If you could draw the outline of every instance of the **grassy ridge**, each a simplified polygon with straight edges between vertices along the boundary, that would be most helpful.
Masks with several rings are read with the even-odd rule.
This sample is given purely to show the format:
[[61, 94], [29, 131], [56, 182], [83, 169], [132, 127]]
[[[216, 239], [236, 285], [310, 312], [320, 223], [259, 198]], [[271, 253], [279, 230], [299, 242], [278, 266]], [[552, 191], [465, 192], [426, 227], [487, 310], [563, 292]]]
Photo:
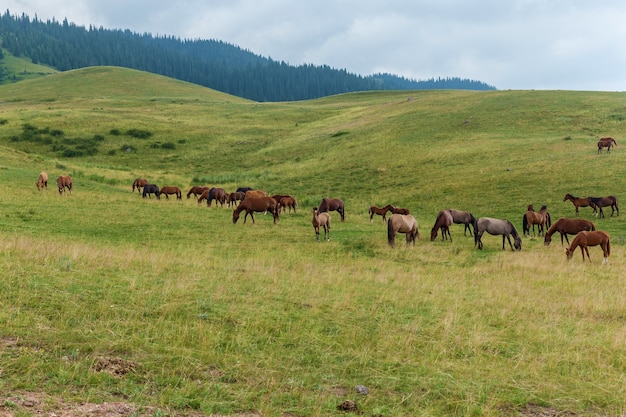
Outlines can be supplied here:
[[[76, 401], [127, 401], [159, 407], [163, 412], [242, 413], [250, 410], [266, 415], [336, 415], [339, 402], [354, 398], [365, 415], [515, 415], [530, 406], [583, 415], [623, 414], [624, 312], [623, 280], [625, 227], [620, 217], [594, 220], [613, 235], [610, 264], [601, 266], [599, 249], [592, 250], [593, 264], [582, 264], [579, 253], [568, 263], [558, 240], [546, 249], [540, 237], [524, 238], [522, 253], [502, 252], [500, 237], [484, 237], [485, 251], [477, 251], [458, 225], [452, 229], [453, 242], [427, 241], [437, 210], [448, 207], [471, 210], [476, 216], [509, 217], [521, 232], [521, 217], [528, 204], [547, 204], [552, 217], [573, 216], [574, 208], [562, 195], [619, 195], [625, 184], [621, 146], [624, 129], [624, 94], [576, 92], [419, 92], [351, 94], [306, 102], [256, 104], [164, 78], [116, 68], [91, 68], [1, 87], [0, 132], [1, 250], [0, 311], [0, 392], [37, 391]], [[162, 185], [210, 184], [231, 190], [242, 185], [295, 194], [301, 204], [298, 214], [282, 216], [278, 226], [260, 214], [255, 225], [232, 224], [230, 209], [200, 206], [193, 200], [144, 200], [129, 190], [135, 176], [145, 176]], [[380, 218], [370, 225], [367, 207], [391, 203], [411, 208], [418, 220], [422, 238], [414, 248], [389, 250]], [[97, 154], [80, 158], [61, 159], [44, 144], [10, 140], [25, 124], [62, 130], [66, 137], [105, 136]], [[332, 242], [315, 243], [309, 211], [324, 196], [342, 197], [348, 206], [346, 223], [333, 214]], [[42, 168], [52, 176], [70, 172], [76, 181], [75, 195], [62, 197], [53, 189], [37, 193], [34, 183]], [[118, 377], [93, 370], [101, 357], [120, 358], [135, 365], [134, 372]], [[611, 155], [596, 155], [596, 136], [615, 136], [618, 146]], [[111, 130], [146, 129], [154, 134], [147, 140], [109, 134]], [[358, 384], [370, 387], [370, 395], [358, 397], [353, 388]], [[174, 150], [151, 146], [172, 141]], [[119, 151], [130, 144], [133, 152]]]

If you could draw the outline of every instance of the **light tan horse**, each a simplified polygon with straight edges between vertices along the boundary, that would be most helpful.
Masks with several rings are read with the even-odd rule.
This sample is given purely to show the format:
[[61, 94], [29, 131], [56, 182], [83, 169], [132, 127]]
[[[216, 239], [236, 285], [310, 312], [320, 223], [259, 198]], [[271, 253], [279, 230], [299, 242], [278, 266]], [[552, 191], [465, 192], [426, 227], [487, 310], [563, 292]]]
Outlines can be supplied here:
[[319, 241], [320, 239], [320, 228], [324, 228], [324, 240], [330, 241], [330, 236], [331, 218], [328, 212], [319, 213], [317, 207], [314, 207], [313, 210], [312, 224], [314, 228], [316, 236], [316, 240]]
[[72, 194], [73, 182], [71, 177], [69, 176], [59, 176], [57, 179], [57, 184], [60, 195], [64, 193], [66, 189], [69, 190], [70, 195]]
[[38, 190], [43, 190], [45, 187], [47, 190], [48, 182], [48, 175], [46, 172], [42, 171], [39, 175], [36, 184]]
[[579, 247], [583, 258], [583, 262], [585, 261], [585, 252], [590, 263], [591, 262], [588, 249], [589, 246], [596, 246], [600, 245], [603, 251], [604, 257], [603, 263], [607, 263], [610, 252], [610, 236], [607, 232], [595, 230], [597, 231], [580, 231], [573, 240], [569, 248], [566, 249], [566, 256], [569, 261], [571, 259], [576, 248]]
[[388, 243], [393, 249], [395, 246], [395, 235], [398, 233], [402, 233], [406, 234], [406, 243], [407, 247], [411, 242], [415, 247], [415, 241], [417, 237], [419, 239], [418, 224], [414, 216], [410, 215], [394, 214], [387, 220], [388, 230]]

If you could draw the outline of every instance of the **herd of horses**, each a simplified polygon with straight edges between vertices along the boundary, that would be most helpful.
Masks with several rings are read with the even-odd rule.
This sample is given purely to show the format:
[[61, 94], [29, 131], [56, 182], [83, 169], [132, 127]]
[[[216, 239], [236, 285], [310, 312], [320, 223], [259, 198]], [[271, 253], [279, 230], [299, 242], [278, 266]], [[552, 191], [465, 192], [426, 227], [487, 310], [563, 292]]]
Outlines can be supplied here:
[[[553, 224], [545, 204], [537, 212], [531, 204], [522, 218], [523, 235], [530, 236], [532, 227], [533, 234], [544, 235], [544, 245], [549, 245], [553, 234], [559, 232], [562, 246], [565, 240], [569, 246], [566, 250], [567, 259], [571, 259], [576, 248], [580, 248], [584, 262], [585, 254], [590, 261], [588, 246], [601, 246], [604, 256], [604, 262], [608, 262], [610, 251], [610, 236], [606, 232], [598, 230], [593, 222], [579, 218], [579, 207], [592, 207], [593, 213], [600, 218], [604, 217], [603, 207], [611, 207], [611, 216], [619, 213], [618, 202], [616, 196], [596, 197], [576, 197], [568, 193], [564, 196], [563, 201], [571, 201], [575, 209], [576, 219], [560, 218]], [[195, 197], [199, 204], [204, 200], [210, 208], [213, 200], [225, 207], [233, 207], [232, 223], [237, 223], [243, 211], [245, 225], [248, 215], [255, 224], [254, 213], [271, 213], [275, 225], [281, 211], [292, 210], [296, 213], [297, 201], [293, 196], [277, 194], [270, 196], [263, 190], [255, 190], [250, 187], [239, 187], [236, 192], [230, 193], [219, 187], [194, 186], [187, 192], [187, 198]], [[442, 240], [453, 240], [450, 231], [451, 224], [464, 224], [464, 237], [468, 233], [474, 237], [474, 246], [482, 250], [483, 246], [482, 238], [485, 233], [502, 236], [502, 250], [508, 240], [511, 250], [521, 251], [522, 239], [516, 228], [509, 220], [487, 217], [475, 218], [470, 212], [454, 209], [446, 209], [438, 212], [430, 237], [431, 241], [435, 240], [441, 231]], [[375, 215], [381, 216], [383, 223], [387, 223], [388, 244], [394, 249], [396, 234], [405, 234], [407, 245], [414, 244], [419, 237], [418, 222], [408, 208], [399, 208], [390, 204], [383, 207], [371, 206], [368, 212], [372, 223]], [[320, 232], [324, 229], [324, 240], [330, 240], [331, 218], [329, 212], [335, 211], [339, 214], [341, 222], [345, 221], [345, 204], [340, 198], [323, 198], [319, 205], [313, 208], [312, 224], [315, 232], [316, 240], [320, 241]], [[164, 195], [168, 198], [173, 195], [182, 200], [182, 190], [176, 186], [167, 186], [161, 187], [138, 177], [132, 184], [132, 191], [138, 190], [144, 199], [154, 194], [157, 199]], [[57, 178], [58, 191], [62, 195], [66, 190], [72, 193], [73, 182], [71, 177], [62, 175]], [[36, 184], [38, 190], [47, 189], [49, 175], [45, 172], [40, 172]], [[602, 138], [598, 144], [599, 151], [604, 147], [616, 146], [613, 138]], [[568, 235], [576, 236], [570, 245]]]

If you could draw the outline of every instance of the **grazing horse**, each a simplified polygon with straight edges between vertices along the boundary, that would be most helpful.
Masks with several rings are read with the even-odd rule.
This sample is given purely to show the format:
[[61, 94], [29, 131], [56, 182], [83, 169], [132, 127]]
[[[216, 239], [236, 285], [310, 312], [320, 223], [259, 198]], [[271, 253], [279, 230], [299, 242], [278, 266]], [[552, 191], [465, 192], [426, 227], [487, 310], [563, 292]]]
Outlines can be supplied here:
[[575, 197], [568, 193], [568, 194], [565, 195], [563, 200], [564, 202], [568, 200], [571, 201], [575, 208], [576, 217], [580, 216], [579, 215], [579, 207], [587, 207], [589, 206], [596, 210], [595, 203], [587, 198]]
[[291, 196], [284, 196], [279, 200], [279, 204], [282, 209], [283, 213], [285, 212], [285, 208], [288, 208], [289, 215], [290, 214], [292, 209], [293, 209], [295, 215], [296, 214], [297, 202], [295, 198]]
[[244, 200], [247, 198], [252, 198], [267, 197], [267, 193], [263, 190], [249, 190], [244, 193]]
[[154, 184], [145, 184], [143, 188], [142, 197], [142, 198], [146, 198], [146, 196], [151, 199], [151, 194], [155, 194], [156, 198], [160, 200], [160, 189], [158, 185]]
[[231, 207], [231, 204], [235, 206], [236, 207], [238, 201], [242, 201], [245, 195], [245, 193], [241, 191], [236, 191], [238, 192], [230, 193], [228, 196], [226, 202], [227, 207]]
[[192, 194], [193, 194], [196, 199], [206, 190], [210, 190], [210, 187], [206, 186], [192, 186], [187, 194], [187, 198], [189, 199]]
[[585, 252], [590, 263], [591, 262], [588, 249], [589, 246], [596, 246], [600, 245], [603, 251], [604, 257], [603, 263], [607, 263], [610, 252], [610, 236], [607, 232], [598, 230], [594, 231], [582, 231], [577, 234], [569, 248], [566, 249], [566, 256], [569, 261], [571, 259], [576, 248], [579, 247], [582, 254], [583, 262], [585, 261]]
[[567, 234], [574, 235], [581, 231], [595, 231], [596, 227], [594, 223], [588, 220], [582, 219], [576, 219], [560, 218], [548, 229], [544, 236], [544, 245], [547, 246], [551, 243], [551, 237], [555, 232], [560, 232], [562, 246], [564, 237], [568, 244], [570, 243]]
[[226, 191], [222, 188], [215, 188], [215, 187], [210, 189], [209, 194], [207, 200], [207, 207], [211, 207], [213, 198], [216, 202], [216, 207], [218, 203], [223, 207], [226, 202], [227, 196], [227, 195]]
[[233, 212], [233, 224], [237, 223], [241, 212], [245, 210], [244, 223], [246, 223], [247, 217], [249, 214], [254, 225], [255, 221], [253, 212], [269, 212], [273, 214], [274, 225], [279, 218], [278, 205], [275, 199], [265, 196], [267, 197], [249, 198], [245, 198]]
[[475, 231], [475, 246], [478, 245], [478, 249], [483, 249], [482, 237], [485, 231], [486, 232], [492, 235], [502, 235], [502, 250], [505, 250], [505, 238], [507, 239], [512, 251], [513, 247], [510, 237], [512, 235], [514, 239], [515, 250], [520, 251], [522, 244], [522, 240], [513, 224], [509, 220], [503, 219], [498, 219], [485, 217], [477, 219], [474, 227]]
[[388, 235], [388, 242], [392, 249], [395, 247], [395, 237], [397, 233], [404, 233], [406, 236], [406, 244], [408, 247], [412, 241], [414, 247], [415, 245], [416, 238], [419, 238], [418, 224], [414, 216], [410, 215], [392, 214], [387, 221]]
[[319, 206], [319, 212], [324, 212], [337, 211], [340, 215], [341, 222], [345, 221], [345, 212], [344, 203], [341, 199], [337, 198], [323, 198]]
[[175, 186], [163, 186], [160, 190], [159, 194], [167, 196], [166, 197], [166, 199], [169, 199], [169, 195], [176, 195], [177, 199], [182, 199], [182, 191], [179, 187]]
[[71, 177], [69, 176], [59, 176], [57, 179], [57, 184], [60, 195], [64, 193], [66, 189], [69, 190], [70, 195], [72, 194], [73, 182]]
[[530, 237], [530, 232], [531, 224], [534, 232], [534, 228], [535, 224], [538, 225], [538, 232], [540, 236], [546, 231], [544, 230], [551, 226], [551, 221], [549, 213], [547, 211], [547, 206], [543, 205], [539, 211], [535, 213], [533, 205], [529, 205], [528, 210], [523, 217], [523, 232], [526, 236]]
[[593, 211], [597, 214], [597, 208], [599, 208], [599, 217], [601, 218], [605, 217], [603, 212], [602, 207], [611, 207], [612, 211], [611, 216], [613, 215], [616, 210], [619, 217], [619, 211], [617, 199], [615, 196], [607, 196], [605, 197], [587, 197], [596, 206]]
[[316, 240], [319, 241], [320, 232], [320, 228], [324, 228], [324, 240], [330, 241], [330, 234], [331, 220], [329, 212], [319, 213], [318, 208], [314, 206], [313, 211], [312, 224], [314, 228], [316, 236]]
[[382, 218], [383, 224], [386, 220], [386, 216], [388, 211], [391, 211], [394, 207], [391, 205], [385, 205], [387, 206], [381, 208], [376, 206], [372, 206], [369, 208], [370, 222], [372, 224], [374, 215], [378, 215], [382, 216]]
[[135, 179], [132, 186], [132, 190], [134, 193], [135, 189], [137, 189], [138, 193], [140, 193], [143, 187], [147, 184], [148, 184], [148, 180], [146, 179], [138, 178], [136, 179]]
[[464, 236], [466, 236], [466, 232], [469, 230], [471, 237], [472, 235], [472, 229], [476, 219], [470, 212], [453, 209], [448, 209], [448, 210], [452, 216], [454, 224], [464, 224], [465, 228], [464, 229]]
[[410, 215], [410, 210], [407, 208], [401, 208], [393, 207], [392, 212], [394, 214]]
[[46, 172], [42, 171], [39, 175], [36, 184], [38, 190], [43, 190], [45, 187], [47, 190], [48, 184], [48, 175]]
[[451, 242], [452, 240], [449, 228], [453, 223], [453, 218], [451, 214], [448, 210], [441, 210], [438, 214], [434, 225], [431, 231], [431, 241], [434, 241], [437, 236], [439, 228], [442, 234], [442, 240], [445, 240], [447, 235]]
[[610, 150], [612, 146], [616, 146], [617, 145], [615, 140], [611, 137], [607, 137], [603, 138], [600, 138], [597, 144], [598, 148], [598, 154], [600, 154], [601, 153], [603, 148], [607, 148], [607, 153], [611, 154], [610, 153]]

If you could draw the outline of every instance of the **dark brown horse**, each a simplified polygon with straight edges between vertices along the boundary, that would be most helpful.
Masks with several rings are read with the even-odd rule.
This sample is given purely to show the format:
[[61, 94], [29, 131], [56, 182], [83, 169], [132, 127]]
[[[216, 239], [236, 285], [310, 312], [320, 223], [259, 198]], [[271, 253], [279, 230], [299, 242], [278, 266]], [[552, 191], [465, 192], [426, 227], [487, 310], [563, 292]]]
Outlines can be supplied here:
[[216, 207], [218, 203], [223, 207], [226, 203], [227, 197], [227, 192], [222, 188], [215, 187], [210, 189], [209, 194], [207, 200], [207, 207], [211, 207], [212, 203], [212, 199], [216, 201]]
[[237, 202], [243, 200], [246, 192], [238, 191], [237, 192], [231, 193], [228, 196], [226, 203], [227, 207], [230, 207], [232, 204], [235, 208], [237, 206]]
[[616, 146], [617, 145], [615, 140], [611, 137], [606, 137], [604, 138], [600, 138], [597, 144], [598, 148], [598, 154], [600, 154], [601, 153], [603, 148], [607, 148], [607, 153], [610, 153], [610, 150], [612, 146]]
[[383, 224], [386, 220], [386, 218], [387, 212], [391, 211], [394, 207], [391, 205], [385, 205], [387, 206], [381, 208], [377, 206], [370, 206], [369, 210], [370, 220], [372, 224], [374, 215], [378, 215], [383, 217], [382, 218]]
[[329, 212], [319, 213], [318, 208], [314, 206], [313, 211], [312, 224], [314, 228], [316, 236], [316, 240], [319, 241], [320, 232], [320, 228], [324, 228], [324, 240], [330, 241], [330, 234], [331, 220]]
[[588, 220], [582, 219], [576, 219], [560, 218], [554, 223], [553, 223], [544, 235], [544, 245], [547, 246], [551, 243], [551, 238], [554, 233], [559, 232], [561, 237], [562, 246], [564, 237], [568, 244], [570, 243], [567, 235], [575, 235], [581, 231], [593, 231], [597, 229], [594, 223]]
[[475, 246], [478, 246], [478, 249], [483, 249], [482, 236], [486, 232], [492, 235], [502, 235], [502, 250], [505, 250], [505, 239], [507, 239], [512, 251], [514, 246], [511, 243], [510, 235], [514, 237], [514, 242], [515, 250], [520, 251], [522, 244], [522, 240], [513, 224], [509, 220], [503, 219], [497, 219], [486, 217], [478, 218], [474, 227], [475, 231]]
[[134, 192], [136, 188], [139, 194], [140, 193], [141, 193], [143, 188], [148, 182], [148, 180], [146, 179], [138, 178], [136, 179], [135, 179], [132, 186], [132, 191]]
[[387, 221], [388, 229], [388, 243], [393, 249], [395, 246], [395, 237], [397, 233], [404, 233], [406, 236], [406, 245], [409, 246], [412, 242], [414, 247], [416, 239], [419, 238], [418, 224], [414, 216], [410, 215], [392, 214]]
[[466, 232], [469, 230], [471, 237], [472, 235], [472, 229], [476, 220], [474, 216], [470, 212], [453, 209], [447, 209], [452, 216], [454, 224], [464, 224], [464, 236], [466, 236]]
[[195, 199], [197, 199], [199, 195], [200, 197], [204, 191], [210, 189], [210, 187], [206, 186], [192, 186], [187, 194], [187, 195], [188, 200], [193, 193]]
[[530, 237], [530, 229], [532, 225], [534, 234], [534, 226], [538, 224], [538, 232], [540, 236], [546, 231], [544, 230], [551, 226], [551, 221], [549, 213], [547, 211], [547, 206], [543, 205], [539, 211], [535, 213], [533, 205], [529, 205], [528, 210], [523, 217], [523, 232], [526, 236]]
[[242, 211], [246, 211], [244, 218], [244, 225], [246, 221], [249, 214], [253, 223], [255, 223], [254, 212], [269, 212], [273, 215], [274, 225], [279, 218], [278, 205], [275, 199], [268, 197], [260, 197], [256, 198], [245, 198], [233, 212], [233, 224], [237, 222]]
[[57, 184], [60, 195], [64, 193], [66, 189], [69, 190], [70, 195], [72, 194], [73, 182], [71, 177], [69, 176], [59, 176], [57, 179]]
[[340, 215], [341, 222], [345, 221], [345, 212], [344, 203], [341, 199], [337, 198], [323, 198], [319, 206], [319, 213], [324, 212], [337, 211]]
[[447, 210], [441, 210], [438, 214], [434, 225], [431, 231], [431, 241], [433, 241], [437, 238], [438, 230], [441, 230], [442, 236], [442, 240], [446, 240], [446, 236], [452, 241], [451, 235], [449, 229], [453, 223], [453, 219], [451, 213]]
[[571, 201], [575, 208], [576, 217], [580, 216], [579, 215], [579, 207], [586, 207], [590, 206], [596, 211], [595, 204], [587, 198], [575, 197], [568, 193], [568, 194], [565, 195], [563, 200], [564, 202], [568, 200]]
[[295, 215], [297, 206], [297, 201], [294, 197], [290, 196], [284, 196], [280, 198], [279, 203], [280, 207], [280, 209], [281, 207], [284, 214], [287, 208], [290, 215], [292, 208], [293, 210]]
[[47, 190], [48, 184], [48, 175], [46, 172], [42, 171], [39, 175], [36, 184], [38, 190], [43, 190], [45, 187]]
[[576, 248], [579, 247], [583, 258], [583, 262], [585, 261], [585, 252], [590, 263], [591, 262], [588, 249], [589, 246], [596, 246], [600, 245], [603, 251], [604, 258], [603, 263], [607, 263], [610, 252], [610, 236], [607, 232], [595, 230], [597, 231], [582, 231], [577, 234], [569, 248], [566, 249], [566, 256], [569, 261], [571, 259]]
[[595, 205], [594, 210], [597, 216], [597, 208], [599, 208], [599, 217], [601, 218], [605, 217], [602, 208], [610, 206], [612, 210], [611, 217], [616, 210], [619, 217], [619, 211], [617, 199], [615, 196], [607, 196], [605, 197], [587, 197]]
[[169, 199], [169, 195], [175, 195], [177, 199], [182, 199], [182, 191], [179, 187], [175, 186], [163, 186], [160, 190], [160, 194], [166, 196], [166, 199]]
[[409, 215], [410, 215], [410, 211], [408, 208], [404, 208], [392, 207], [394, 208], [390, 211], [394, 214]]

